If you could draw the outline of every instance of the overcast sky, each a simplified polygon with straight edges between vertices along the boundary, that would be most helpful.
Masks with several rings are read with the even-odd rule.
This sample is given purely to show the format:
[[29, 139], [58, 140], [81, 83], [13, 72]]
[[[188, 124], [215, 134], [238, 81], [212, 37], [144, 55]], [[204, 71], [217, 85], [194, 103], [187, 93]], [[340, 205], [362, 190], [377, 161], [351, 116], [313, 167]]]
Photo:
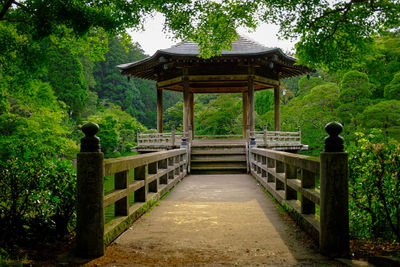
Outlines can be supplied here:
[[[145, 31], [136, 32], [130, 31], [131, 35], [134, 42], [138, 42], [144, 50], [147, 55], [152, 55], [159, 49], [163, 49], [168, 48], [175, 44], [181, 40], [174, 40], [167, 37], [171, 37], [166, 34], [162, 31], [163, 27], [163, 22], [164, 20], [161, 14], [157, 14], [152, 18], [147, 18], [145, 25], [144, 24]], [[289, 51], [294, 52], [294, 43], [286, 40], [278, 40], [277, 34], [279, 30], [279, 26], [268, 24], [261, 24], [254, 33], [250, 33], [243, 29], [239, 29], [238, 32], [243, 35], [252, 39], [265, 46], [270, 47], [277, 47], [281, 48], [285, 52]]]

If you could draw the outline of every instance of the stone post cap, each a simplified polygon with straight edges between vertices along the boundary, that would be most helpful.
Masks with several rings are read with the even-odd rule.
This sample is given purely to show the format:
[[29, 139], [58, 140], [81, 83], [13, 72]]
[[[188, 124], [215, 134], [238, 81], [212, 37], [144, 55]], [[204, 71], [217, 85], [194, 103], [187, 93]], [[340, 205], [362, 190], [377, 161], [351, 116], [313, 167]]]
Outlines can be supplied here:
[[325, 143], [324, 152], [344, 152], [344, 141], [343, 137], [339, 135], [342, 132], [343, 128], [342, 124], [339, 123], [334, 121], [329, 123], [325, 126], [325, 130], [328, 134], [329, 136], [325, 138]]
[[95, 136], [99, 131], [99, 125], [93, 122], [89, 122], [85, 124], [81, 127], [82, 132], [84, 133], [86, 137]]
[[181, 141], [181, 147], [186, 147], [187, 145], [187, 139], [186, 138], [182, 138]]
[[255, 147], [256, 146], [256, 142], [255, 137], [251, 137], [250, 140], [250, 145], [251, 147]]
[[101, 152], [100, 147], [100, 138], [95, 135], [99, 132], [99, 128], [98, 124], [91, 122], [87, 122], [89, 123], [84, 124], [81, 129], [82, 131], [85, 135], [86, 136], [81, 139], [81, 148], [80, 152]]

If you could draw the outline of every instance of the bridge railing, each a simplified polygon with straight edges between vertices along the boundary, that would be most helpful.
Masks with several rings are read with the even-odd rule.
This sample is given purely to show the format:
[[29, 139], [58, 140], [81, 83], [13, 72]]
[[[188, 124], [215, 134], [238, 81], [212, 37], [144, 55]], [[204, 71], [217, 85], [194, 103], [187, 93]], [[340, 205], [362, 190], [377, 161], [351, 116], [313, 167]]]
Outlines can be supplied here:
[[249, 162], [250, 172], [257, 180], [278, 202], [289, 210], [300, 223], [304, 225], [306, 230], [319, 240], [320, 249], [323, 254], [334, 257], [348, 257], [349, 249], [348, 190], [347, 163], [347, 154], [344, 150], [343, 143], [343, 138], [338, 135], [342, 129], [339, 123], [331, 123], [326, 126], [326, 130], [330, 136], [325, 139], [325, 151], [320, 153], [320, 158], [315, 158], [303, 155], [254, 147], [256, 143], [253, 137], [250, 143]]
[[251, 173], [274, 197], [280, 204], [286, 204], [302, 216], [311, 228], [311, 233], [318, 236], [320, 231], [319, 215], [316, 209], [320, 204], [320, 192], [319, 187], [320, 163], [319, 159], [312, 158], [307, 156], [266, 149], [254, 148], [250, 152], [250, 167]]
[[[135, 220], [154, 204], [187, 174], [187, 147], [183, 148], [140, 155], [104, 160], [103, 155], [100, 151], [99, 140], [95, 135], [98, 130], [98, 125], [88, 123], [83, 130], [86, 136], [81, 140], [81, 150], [77, 158], [77, 183], [78, 197], [77, 220], [77, 234], [76, 241], [78, 254], [87, 257], [97, 257], [104, 254], [104, 246], [108, 244], [129, 227], [131, 223]], [[104, 208], [114, 204], [114, 219], [105, 225], [104, 216]], [[104, 195], [104, 176], [114, 176], [114, 188]], [[134, 203], [130, 205], [129, 197], [133, 195]]]
[[233, 135], [194, 135], [194, 139], [200, 139], [204, 140], [215, 139], [242, 139], [243, 137], [243, 135], [235, 135], [231, 134]]
[[178, 146], [181, 144], [182, 138], [186, 138], [188, 137], [188, 133], [184, 132], [176, 132], [173, 130], [169, 133], [151, 133], [145, 134], [140, 132], [140, 129], [138, 129], [137, 136], [137, 141], [138, 147], [152, 147], [156, 148], [163, 147], [171, 147]]
[[258, 145], [262, 145], [266, 147], [277, 147], [298, 146], [302, 146], [301, 141], [301, 131], [299, 126], [297, 132], [272, 131], [268, 131], [265, 126], [263, 131], [248, 131], [248, 138], [254, 137]]

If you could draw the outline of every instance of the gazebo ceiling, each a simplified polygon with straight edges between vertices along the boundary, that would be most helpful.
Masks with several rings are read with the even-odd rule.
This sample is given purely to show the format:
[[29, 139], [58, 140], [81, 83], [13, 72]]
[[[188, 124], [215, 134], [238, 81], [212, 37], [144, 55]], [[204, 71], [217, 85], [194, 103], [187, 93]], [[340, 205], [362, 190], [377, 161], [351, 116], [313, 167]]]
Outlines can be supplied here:
[[311, 72], [311, 69], [303, 66], [295, 65], [296, 59], [284, 54], [280, 48], [269, 48], [255, 42], [244, 37], [240, 36], [232, 45], [232, 51], [222, 51], [221, 55], [209, 59], [205, 59], [198, 57], [199, 49], [198, 45], [193, 42], [186, 41], [179, 43], [171, 48], [159, 50], [152, 56], [136, 62], [118, 65], [117, 67], [121, 70], [123, 75], [131, 76], [144, 79], [155, 80], [159, 88], [177, 91], [183, 91], [183, 80], [188, 78], [191, 91], [197, 93], [240, 92], [244, 92], [248, 90], [248, 80], [250, 76], [254, 79], [254, 90], [261, 90], [271, 88], [279, 85], [279, 79], [301, 75]]

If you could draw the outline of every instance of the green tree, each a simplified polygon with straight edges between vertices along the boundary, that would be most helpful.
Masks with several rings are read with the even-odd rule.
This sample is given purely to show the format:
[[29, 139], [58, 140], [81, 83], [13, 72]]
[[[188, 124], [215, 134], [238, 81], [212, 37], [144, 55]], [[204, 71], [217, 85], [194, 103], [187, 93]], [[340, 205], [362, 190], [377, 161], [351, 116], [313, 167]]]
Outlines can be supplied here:
[[209, 102], [209, 104], [204, 106], [200, 111], [195, 114], [195, 129], [198, 134], [223, 135], [230, 134], [241, 134], [242, 104], [241, 97], [237, 94], [221, 94], [215, 99]]
[[100, 128], [98, 135], [100, 138], [102, 152], [103, 151], [107, 157], [118, 157], [121, 153], [129, 151], [136, 145], [136, 132], [139, 127], [143, 131], [147, 129], [133, 117], [126, 112], [122, 111], [120, 107], [109, 103], [108, 106], [103, 107], [95, 114], [87, 118], [87, 121], [92, 121], [98, 124]]
[[340, 89], [339, 101], [340, 105], [338, 108], [338, 113], [343, 122], [347, 123], [351, 122], [355, 127], [358, 125], [357, 118], [360, 113], [370, 104], [371, 90], [373, 86], [369, 81], [368, 76], [364, 73], [356, 71], [350, 71], [345, 74], [340, 84], [341, 91]]
[[[183, 130], [183, 102], [179, 100], [176, 104], [169, 108], [164, 112], [163, 117], [164, 129], [166, 130], [170, 130], [173, 126], [176, 131], [180, 131], [179, 132]], [[194, 107], [197, 108], [197, 105]]]
[[264, 90], [255, 93], [254, 102], [254, 108], [257, 113], [257, 114], [261, 115], [267, 112], [273, 108], [274, 100], [274, 93], [269, 90]]
[[389, 240], [400, 240], [400, 219], [399, 215], [400, 211], [400, 181], [398, 177], [400, 169], [400, 147], [399, 143], [383, 137], [381, 131], [374, 130], [367, 134], [357, 133], [356, 138], [356, 146], [349, 147], [349, 191], [350, 199], [349, 203], [350, 215], [350, 226], [351, 234], [356, 237], [361, 239], [370, 238], [383, 238]]
[[400, 72], [399, 72], [395, 74], [393, 79], [385, 88], [384, 94], [385, 98], [389, 99], [393, 99], [400, 100]]
[[291, 1], [271, 0], [261, 0], [262, 5], [259, 5], [259, 11], [264, 10], [263, 20], [279, 24], [281, 28], [280, 32], [282, 36], [288, 38], [299, 37], [300, 39], [296, 46], [297, 49], [296, 54], [300, 60], [299, 64], [305, 64], [312, 67], [323, 66], [331, 70], [340, 69], [345, 69], [357, 59], [363, 56], [368, 50], [368, 44], [371, 40], [371, 37], [379, 30], [385, 28], [387, 29], [399, 27], [400, 23], [399, 21], [400, 5], [397, 1], [392, 1], [380, 0], [376, 1], [368, 0], [356, 0], [346, 1], [342, 0], [331, 3], [324, 1], [311, 1], [295, 0]]
[[81, 62], [77, 57], [70, 54], [67, 50], [58, 48], [52, 45], [46, 52], [48, 59], [48, 71], [46, 80], [48, 80], [59, 99], [63, 101], [67, 104], [69, 112], [73, 118], [79, 118], [87, 102], [88, 94], [88, 86], [85, 79]]
[[362, 118], [361, 125], [367, 129], [377, 128], [383, 130], [386, 135], [396, 139], [400, 140], [400, 100], [387, 100], [389, 101], [384, 101], [366, 108], [360, 117]]
[[308, 92], [313, 88], [318, 85], [325, 83], [320, 77], [304, 76], [298, 81], [298, 88], [299, 88], [297, 96], [298, 95], [303, 95]]

